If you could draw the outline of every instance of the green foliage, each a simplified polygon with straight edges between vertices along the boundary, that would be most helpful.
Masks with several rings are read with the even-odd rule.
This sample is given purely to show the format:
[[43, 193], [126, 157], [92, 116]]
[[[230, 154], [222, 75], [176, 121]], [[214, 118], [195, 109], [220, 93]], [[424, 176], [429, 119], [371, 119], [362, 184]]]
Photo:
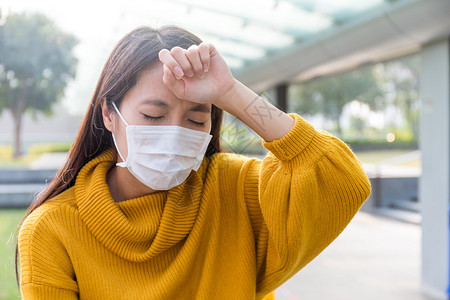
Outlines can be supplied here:
[[0, 161], [4, 161], [11, 160], [13, 156], [13, 147], [9, 145], [0, 145]]
[[0, 99], [10, 108], [14, 107], [14, 100], [20, 97], [25, 97], [26, 105], [25, 109], [34, 109], [46, 112], [50, 112], [51, 105], [63, 95], [63, 91], [70, 79], [74, 77], [77, 60], [73, 55], [72, 51], [77, 42], [74, 36], [64, 33], [57, 28], [54, 23], [41, 14], [30, 15], [26, 14], [13, 14], [8, 16], [4, 25], [0, 27], [0, 61], [3, 71], [1, 77], [2, 87], [8, 90]]
[[60, 143], [49, 143], [35, 144], [29, 147], [28, 149], [28, 153], [27, 153], [29, 157], [36, 158], [40, 156], [45, 153], [63, 152], [67, 152], [70, 150], [71, 144], [70, 142], [64, 142]]
[[9, 108], [14, 118], [15, 140], [15, 155], [20, 154], [20, 139], [21, 117], [26, 112], [33, 114], [38, 110], [50, 116], [53, 104], [62, 98], [65, 88], [70, 80], [75, 77], [75, 72], [77, 60], [72, 52], [78, 40], [72, 35], [62, 32], [53, 22], [43, 15], [39, 14], [27, 14], [23, 13], [8, 15], [4, 24], [0, 26], [0, 110]]
[[336, 75], [317, 79], [302, 85], [294, 87], [292, 96], [295, 100], [294, 105], [294, 110], [300, 114], [313, 115], [320, 113], [335, 122], [336, 130], [341, 133], [339, 119], [346, 104], [354, 100], [358, 100], [367, 103], [371, 107], [377, 109], [379, 106], [377, 101], [383, 92], [377, 81], [376, 76], [372, 68], [367, 67]]
[[399, 108], [403, 116], [407, 122], [408, 130], [417, 138], [419, 133], [420, 95], [419, 87], [420, 83], [420, 56], [410, 56], [397, 60], [385, 64], [383, 77], [385, 81], [384, 83], [391, 86], [391, 90], [394, 91], [394, 96], [391, 103], [392, 104]]
[[229, 152], [245, 154], [256, 154], [260, 155], [265, 153], [262, 145], [261, 138], [252, 130], [241, 121], [235, 117], [231, 115], [227, 114], [227, 118], [223, 123], [221, 130], [221, 145], [224, 151]]
[[71, 144], [70, 142], [61, 142], [59, 143], [48, 143], [34, 144], [29, 147], [27, 153], [19, 158], [14, 158], [13, 153], [13, 147], [9, 145], [0, 145], [0, 168], [8, 169], [23, 168], [27, 168], [31, 162], [35, 160], [45, 153], [60, 152], [67, 152], [70, 150]]
[[[319, 78], [290, 88], [290, 96], [293, 110], [303, 115], [313, 117], [320, 116], [328, 121], [325, 129], [345, 140], [351, 140], [353, 144], [366, 146], [371, 143], [377, 148], [385, 146], [390, 149], [397, 147], [403, 148], [405, 144], [416, 148], [419, 132], [419, 120], [420, 98], [419, 90], [420, 68], [420, 58], [417, 54], [358, 69], [348, 72], [323, 78]], [[345, 114], [346, 120], [349, 128], [342, 129], [340, 125], [344, 106], [356, 100], [360, 105], [360, 109], [354, 111], [359, 106], [348, 106], [353, 111], [349, 115]], [[373, 116], [374, 111], [378, 113], [377, 119], [385, 123], [375, 125], [369, 122], [369, 116]], [[396, 135], [396, 141], [392, 143], [386, 143], [386, 135], [389, 131]]]
[[29, 162], [27, 158], [28, 157], [24, 157], [14, 158], [14, 150], [12, 146], [8, 145], [0, 145], [0, 169], [12, 169], [23, 168], [27, 168]]
[[250, 140], [249, 142], [245, 144], [235, 143], [230, 143], [224, 142], [222, 143], [222, 147], [224, 152], [230, 152], [243, 154], [250, 155], [262, 155], [265, 153], [264, 148], [262, 145], [261, 141], [254, 140]]
[[373, 139], [359, 138], [357, 139], [344, 139], [344, 142], [348, 144], [352, 150], [356, 151], [377, 150], [413, 149], [417, 149], [418, 146], [416, 141], [412, 140], [405, 140], [400, 138], [396, 138], [394, 142], [389, 143], [384, 139]]
[[15, 277], [14, 260], [15, 239], [16, 229], [25, 212], [23, 209], [2, 209], [0, 212], [0, 266], [2, 271], [0, 273], [0, 299], [20, 299], [20, 294], [17, 286]]

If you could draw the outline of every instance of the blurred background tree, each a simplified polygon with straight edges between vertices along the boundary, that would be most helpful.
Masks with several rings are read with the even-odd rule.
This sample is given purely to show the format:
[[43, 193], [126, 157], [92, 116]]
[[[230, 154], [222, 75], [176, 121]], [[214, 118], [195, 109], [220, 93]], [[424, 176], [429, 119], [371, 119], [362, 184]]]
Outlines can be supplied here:
[[13, 142], [15, 159], [22, 154], [21, 141], [21, 126], [23, 114], [27, 112], [35, 115], [38, 111], [51, 116], [53, 104], [60, 100], [69, 81], [75, 77], [77, 59], [72, 52], [78, 41], [73, 35], [64, 32], [45, 16], [41, 14], [12, 14], [5, 16], [0, 13], [0, 112], [5, 109], [11, 112], [14, 122], [13, 126], [14, 136]]
[[338, 135], [342, 136], [342, 130], [340, 120], [345, 105], [354, 100], [358, 100], [368, 104], [372, 109], [376, 110], [380, 109], [379, 97], [383, 96], [383, 91], [372, 68], [361, 68], [352, 71], [328, 77], [315, 79], [303, 85], [297, 86], [293, 96], [295, 100], [293, 110], [301, 114], [314, 115], [319, 113], [333, 122], [334, 129]]
[[384, 84], [393, 96], [389, 104], [395, 107], [399, 110], [401, 117], [405, 120], [404, 125], [404, 132], [407, 132], [413, 140], [418, 140], [419, 132], [420, 97], [419, 85], [420, 85], [420, 55], [413, 55], [389, 62], [383, 65], [384, 80]]
[[[350, 71], [322, 78], [317, 78], [301, 84], [291, 85], [289, 93], [291, 109], [307, 117], [313, 124], [317, 121], [318, 127], [332, 132], [353, 145], [361, 145], [361, 149], [377, 145], [377, 148], [391, 148], [417, 147], [419, 126], [420, 99], [419, 95], [420, 55], [410, 55], [403, 58], [363, 67]], [[387, 135], [395, 136], [395, 143], [387, 141]]]

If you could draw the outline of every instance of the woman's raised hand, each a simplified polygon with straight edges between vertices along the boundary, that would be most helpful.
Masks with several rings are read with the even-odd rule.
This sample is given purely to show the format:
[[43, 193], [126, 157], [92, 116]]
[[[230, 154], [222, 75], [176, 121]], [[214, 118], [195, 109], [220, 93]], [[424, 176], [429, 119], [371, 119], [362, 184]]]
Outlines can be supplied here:
[[198, 103], [206, 103], [217, 104], [222, 101], [223, 96], [232, 90], [236, 86], [236, 81], [232, 75], [228, 66], [216, 49], [211, 43], [203, 42], [199, 45], [194, 45], [186, 49], [175, 47], [170, 50], [164, 49], [159, 52], [159, 58], [163, 65], [164, 70], [163, 81], [165, 84], [178, 98]]
[[[192, 46], [187, 49], [176, 47], [170, 50], [164, 49], [159, 52], [159, 58], [163, 65], [164, 72], [163, 82], [178, 98], [199, 103], [211, 103], [237, 117], [261, 136], [264, 140], [269, 141], [279, 139], [288, 133], [294, 125], [294, 119], [290, 116], [281, 111], [248, 88], [233, 77], [229, 68], [226, 63], [212, 44], [204, 42], [197, 46]], [[264, 107], [269, 114], [261, 114], [259, 107]], [[255, 114], [261, 118], [253, 118]]]

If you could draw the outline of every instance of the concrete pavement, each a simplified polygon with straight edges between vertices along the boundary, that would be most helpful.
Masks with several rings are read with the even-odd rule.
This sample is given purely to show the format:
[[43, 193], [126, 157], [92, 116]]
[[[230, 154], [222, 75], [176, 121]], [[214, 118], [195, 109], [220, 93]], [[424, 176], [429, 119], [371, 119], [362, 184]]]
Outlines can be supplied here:
[[283, 285], [276, 290], [276, 300], [433, 300], [438, 298], [427, 297], [421, 292], [420, 281], [421, 229], [419, 225], [405, 223], [382, 217], [376, 216], [360, 211], [344, 231], [330, 246], [308, 265]]

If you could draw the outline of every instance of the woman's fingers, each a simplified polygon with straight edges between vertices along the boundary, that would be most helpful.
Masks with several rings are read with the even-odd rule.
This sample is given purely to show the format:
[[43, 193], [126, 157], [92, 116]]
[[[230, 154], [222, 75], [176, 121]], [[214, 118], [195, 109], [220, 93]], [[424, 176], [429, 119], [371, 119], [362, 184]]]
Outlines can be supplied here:
[[235, 86], [236, 81], [226, 63], [212, 44], [207, 42], [203, 42], [198, 45], [183, 49], [179, 47], [175, 47], [171, 49], [164, 49], [159, 52], [159, 58], [163, 65], [163, 69], [164, 73], [163, 78], [164, 83], [178, 98], [200, 103], [214, 103], [222, 101], [221, 99]]
[[191, 66], [193, 67], [194, 71], [200, 78], [204, 78], [202, 62], [200, 58], [198, 46], [197, 45], [193, 45], [187, 49], [186, 52], [186, 56], [190, 62]]
[[211, 45], [213, 44], [203, 42], [198, 46], [198, 50], [200, 58], [202, 62], [203, 71], [207, 73], [210, 67], [210, 59], [211, 55], [210, 50], [215, 50], [214, 46]]
[[186, 50], [181, 48], [182, 47], [175, 47], [170, 50], [171, 57], [172, 56], [173, 57], [182, 69], [182, 70], [186, 76], [190, 77], [194, 76], [194, 72], [190, 62], [187, 57], [186, 54]]
[[162, 49], [159, 53], [159, 58], [160, 60], [163, 64], [168, 66], [175, 76], [178, 79], [182, 78], [184, 74], [184, 71], [175, 59], [167, 49]]
[[159, 58], [162, 63], [168, 66], [173, 73], [177, 79], [181, 79], [185, 75], [191, 78], [194, 74], [190, 63], [184, 53], [185, 50], [179, 47], [175, 47], [171, 50], [163, 49], [159, 52]]
[[163, 80], [164, 84], [170, 88], [174, 93], [176, 95], [181, 98], [183, 97], [182, 93], [184, 89], [184, 83], [182, 80], [178, 80], [175, 75], [169, 67], [165, 64], [163, 64], [163, 71], [164, 75], [163, 76]]
[[199, 45], [193, 45], [186, 50], [179, 47], [175, 47], [170, 50], [164, 49], [159, 52], [159, 58], [161, 62], [169, 67], [177, 79], [181, 79], [185, 75], [188, 77], [193, 77], [196, 73], [200, 78], [204, 78], [204, 72], [208, 72], [210, 65], [211, 52], [215, 51], [215, 47], [208, 43], [202, 43]]

